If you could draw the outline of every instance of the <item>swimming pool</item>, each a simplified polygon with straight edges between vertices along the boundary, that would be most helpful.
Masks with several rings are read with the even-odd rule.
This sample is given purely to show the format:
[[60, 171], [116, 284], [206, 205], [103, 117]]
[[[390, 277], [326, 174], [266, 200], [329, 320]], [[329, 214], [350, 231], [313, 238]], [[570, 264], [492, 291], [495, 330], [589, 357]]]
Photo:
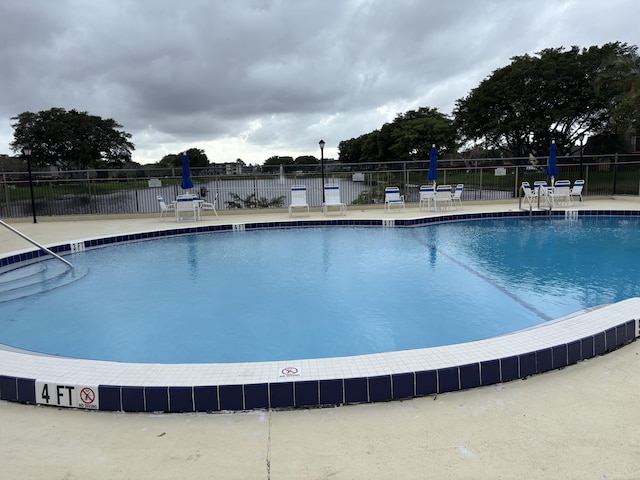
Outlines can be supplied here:
[[[466, 344], [462, 350], [459, 345], [326, 360], [285, 362], [254, 362], [224, 367], [219, 364], [193, 365], [185, 370], [182, 365], [128, 364], [113, 363], [62, 359], [55, 357], [35, 357], [34, 363], [48, 366], [50, 372], [52, 364], [79, 362], [86, 371], [76, 377], [78, 389], [83, 381], [100, 393], [99, 408], [133, 411], [179, 411], [283, 407], [385, 400], [447, 391], [516, 378], [572, 363], [635, 338], [637, 325], [627, 311], [634, 303], [628, 301], [623, 309], [620, 305], [605, 317], [588, 312], [584, 315], [595, 320], [590, 322], [566, 320], [562, 322], [546, 322], [545, 326], [532, 329], [523, 343], [521, 332]], [[63, 375], [58, 372], [45, 375], [50, 381], [34, 379], [28, 368], [14, 360], [0, 378], [0, 397], [22, 401], [35, 401], [43, 383], [47, 385]], [[191, 227], [167, 232], [139, 235], [124, 238], [95, 240], [95, 245], [191, 233]], [[570, 341], [554, 336], [554, 345], [549, 346], [549, 330], [558, 330], [558, 323], [562, 323], [563, 332], [572, 323], [572, 335], [579, 335]], [[245, 224], [246, 229], [285, 226], [281, 225]], [[315, 222], [288, 222], [286, 226], [309, 226]], [[405, 227], [427, 222], [420, 220], [406, 221]], [[215, 226], [219, 230], [234, 230], [236, 226]], [[438, 220], [447, 222], [461, 217], [453, 215]], [[388, 222], [379, 221], [368, 226], [389, 226]], [[342, 224], [354, 226], [359, 222], [347, 221]], [[88, 249], [94, 246], [93, 242], [83, 242]], [[62, 245], [59, 250], [71, 249], [71, 245]], [[537, 333], [544, 334], [540, 339], [535, 340]], [[575, 352], [575, 345], [580, 345], [579, 351]], [[609, 326], [603, 329], [602, 320]], [[12, 352], [1, 352], [10, 357]], [[511, 344], [518, 338], [517, 346]], [[479, 352], [489, 346], [489, 351]], [[447, 252], [441, 249], [443, 258]], [[429, 262], [433, 252], [429, 251]]]
[[[572, 219], [493, 219], [398, 229], [351, 227], [261, 230], [181, 236], [78, 252], [71, 256], [79, 280], [23, 299], [0, 303], [0, 343], [43, 353], [99, 360], [158, 363], [193, 363], [265, 361], [339, 357], [448, 345], [483, 339], [515, 331], [591, 307], [640, 295], [640, 261], [634, 239], [640, 219], [596, 218]], [[37, 266], [55, 270], [58, 261], [53, 258]]]

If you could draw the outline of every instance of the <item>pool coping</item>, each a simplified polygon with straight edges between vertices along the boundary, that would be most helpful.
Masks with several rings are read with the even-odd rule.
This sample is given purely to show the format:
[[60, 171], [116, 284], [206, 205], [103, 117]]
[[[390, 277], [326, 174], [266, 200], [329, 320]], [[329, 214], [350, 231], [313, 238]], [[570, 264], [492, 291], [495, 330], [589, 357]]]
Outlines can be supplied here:
[[[565, 317], [531, 328], [483, 340], [447, 346], [338, 358], [264, 362], [189, 364], [151, 364], [97, 361], [38, 354], [11, 348], [0, 348], [0, 399], [25, 403], [112, 411], [149, 412], [235, 411], [240, 410], [323, 406], [396, 400], [448, 392], [509, 381], [560, 368], [603, 354], [635, 340], [640, 334], [640, 298], [634, 298]], [[180, 235], [221, 231], [334, 226], [401, 227], [478, 219], [535, 216], [565, 216], [565, 211], [507, 211], [476, 213], [453, 213], [441, 216], [398, 219], [303, 219], [188, 226], [76, 240], [47, 247], [59, 255], [121, 243]], [[9, 253], [0, 259], [0, 271], [36, 261], [47, 253], [34, 249]], [[581, 216], [640, 216], [640, 210], [582, 210], [573, 212]]]

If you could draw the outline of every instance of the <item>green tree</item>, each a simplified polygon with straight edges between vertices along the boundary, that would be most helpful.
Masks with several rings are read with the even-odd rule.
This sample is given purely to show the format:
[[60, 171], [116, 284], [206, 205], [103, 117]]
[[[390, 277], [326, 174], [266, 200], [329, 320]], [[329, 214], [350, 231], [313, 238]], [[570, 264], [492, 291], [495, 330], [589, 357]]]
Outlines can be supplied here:
[[314, 156], [310, 155], [303, 155], [305, 156], [300, 156], [295, 158], [294, 163], [296, 165], [316, 165], [320, 163], [320, 160]]
[[281, 165], [285, 167], [294, 165], [295, 163], [293, 157], [289, 156], [273, 156], [264, 161], [262, 168], [262, 171], [266, 173], [278, 173]]
[[611, 130], [616, 133], [623, 134], [630, 130], [638, 132], [640, 117], [640, 57], [637, 52], [637, 47], [633, 46], [626, 54], [610, 56], [603, 64], [601, 71], [596, 80], [596, 88], [599, 92], [604, 88], [608, 88], [613, 94], [611, 99], [610, 112]]
[[339, 158], [341, 162], [346, 163], [357, 163], [362, 161], [362, 137], [358, 137], [347, 140], [341, 141], [338, 146], [339, 154]]
[[436, 144], [441, 155], [457, 150], [457, 133], [452, 121], [445, 115], [434, 109], [423, 108], [413, 111], [409, 111], [404, 114], [398, 115], [390, 127], [390, 135], [391, 144], [388, 149], [396, 160], [412, 160], [429, 158], [429, 152], [432, 144]]
[[512, 64], [495, 71], [466, 97], [457, 101], [454, 111], [455, 120], [463, 140], [484, 143], [487, 148], [495, 148], [508, 155], [525, 156], [531, 154], [545, 156], [552, 139], [556, 141], [561, 155], [575, 144], [580, 133], [594, 134], [604, 132], [608, 126], [608, 109], [612, 93], [611, 88], [595, 89], [595, 81], [605, 59], [626, 54], [632, 47], [617, 42], [583, 49], [575, 46], [568, 50], [561, 48], [544, 50], [533, 56], [527, 55], [512, 58]]
[[136, 148], [130, 140], [131, 135], [121, 130], [122, 126], [112, 119], [106, 119], [73, 109], [69, 111], [61, 108], [53, 108], [35, 113], [31, 112], [24, 112], [13, 118], [14, 139], [10, 146], [14, 152], [19, 152], [28, 147], [32, 149], [32, 158], [37, 164], [56, 166], [64, 170], [83, 169], [91, 167], [120, 167], [131, 159], [131, 152]]
[[397, 115], [393, 122], [384, 124], [380, 129], [350, 140], [339, 142], [339, 160], [344, 163], [375, 162], [383, 163], [389, 161], [424, 159], [428, 158], [431, 145], [436, 144], [442, 154], [457, 150], [457, 132], [451, 119], [435, 109], [423, 107], [417, 110], [413, 110]]
[[158, 166], [169, 168], [174, 167], [181, 167], [183, 154], [186, 153], [189, 159], [190, 167], [193, 168], [200, 168], [208, 166], [210, 163], [208, 158], [204, 150], [196, 148], [191, 148], [183, 152], [165, 155], [158, 163]]

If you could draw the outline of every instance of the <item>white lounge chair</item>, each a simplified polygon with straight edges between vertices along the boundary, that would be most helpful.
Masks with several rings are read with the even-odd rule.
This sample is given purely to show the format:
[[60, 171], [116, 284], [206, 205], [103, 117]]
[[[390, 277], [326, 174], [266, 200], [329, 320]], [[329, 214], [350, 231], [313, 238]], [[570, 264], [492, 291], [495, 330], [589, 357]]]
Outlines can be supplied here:
[[326, 215], [330, 207], [338, 207], [340, 215], [346, 215], [346, 203], [341, 202], [340, 193], [340, 189], [339, 185], [324, 185], [324, 192], [325, 200], [323, 204], [323, 214]]
[[581, 202], [583, 201], [582, 192], [585, 182], [584, 180], [575, 180], [573, 185], [570, 191], [570, 197], [579, 197], [579, 198]]
[[452, 208], [453, 205], [452, 200], [452, 189], [451, 185], [437, 185], [434, 201], [434, 206], [437, 211], [439, 204], [443, 208]]
[[527, 201], [530, 207], [537, 207], [538, 192], [533, 190], [528, 182], [521, 182], [521, 189], [523, 196]]
[[384, 207], [385, 211], [390, 211], [392, 206], [395, 205], [404, 210], [405, 206], [404, 195], [400, 195], [400, 191], [398, 187], [392, 186], [385, 188], [385, 196]]
[[213, 202], [201, 202], [199, 206], [201, 212], [209, 210], [213, 211], [217, 219], [218, 217], [219, 219], [216, 208], [218, 199], [218, 195], [217, 192], [215, 196]]
[[461, 200], [464, 187], [464, 184], [457, 184], [457, 185], [452, 195], [452, 206], [455, 207], [456, 203], [456, 201], [460, 208], [462, 208], [462, 202]]
[[550, 201], [552, 206], [561, 205], [571, 205], [572, 201], [570, 196], [571, 186], [571, 182], [568, 180], [557, 180], [552, 188], [548, 193]]
[[435, 189], [433, 185], [421, 185], [419, 191], [419, 208], [421, 212], [426, 204], [427, 210], [430, 210], [434, 204], [435, 196]]
[[169, 212], [174, 212], [175, 210], [175, 204], [171, 203], [172, 204], [166, 204], [166, 203], [163, 198], [163, 197], [158, 195], [157, 200], [159, 204], [161, 213], [160, 216], [160, 220], [162, 221], [166, 218], [166, 214]]
[[291, 188], [291, 198], [289, 208], [288, 207], [290, 217], [292, 216], [294, 208], [306, 208], [307, 212], [307, 215], [309, 215], [309, 206], [307, 202], [307, 189], [305, 185], [293, 185]]

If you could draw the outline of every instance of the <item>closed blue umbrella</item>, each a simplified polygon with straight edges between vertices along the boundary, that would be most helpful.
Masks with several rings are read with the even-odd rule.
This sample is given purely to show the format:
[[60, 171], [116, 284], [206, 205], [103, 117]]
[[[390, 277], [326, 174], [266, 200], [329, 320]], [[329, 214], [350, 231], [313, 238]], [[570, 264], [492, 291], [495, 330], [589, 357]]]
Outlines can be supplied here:
[[554, 140], [549, 149], [550, 152], [548, 164], [546, 172], [547, 176], [551, 177], [551, 185], [553, 186], [555, 178], [559, 174], [557, 166], [557, 147]]
[[435, 187], [435, 183], [438, 179], [437, 167], [438, 157], [438, 152], [436, 147], [434, 143], [431, 148], [430, 153], [430, 162], [428, 175], [428, 179], [433, 181]]
[[190, 176], [190, 162], [188, 157], [186, 153], [184, 153], [182, 159], [182, 180], [181, 187], [186, 190], [194, 187], [193, 183]]

